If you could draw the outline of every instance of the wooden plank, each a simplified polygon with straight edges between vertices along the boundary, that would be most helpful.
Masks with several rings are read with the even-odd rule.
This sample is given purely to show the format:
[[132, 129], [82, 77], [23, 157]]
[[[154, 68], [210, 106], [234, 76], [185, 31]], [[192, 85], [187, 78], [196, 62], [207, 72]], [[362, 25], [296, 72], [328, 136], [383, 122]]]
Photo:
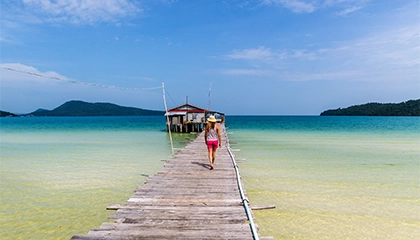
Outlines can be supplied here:
[[[209, 222], [205, 224], [201, 221], [182, 221], [177, 220], [177, 221], [164, 220], [159, 222], [153, 222], [154, 225], [159, 226], [159, 228], [172, 229], [178, 229], [182, 228], [184, 230], [205, 230], [214, 231], [218, 230], [220, 231], [224, 230], [228, 230], [236, 232], [245, 232], [249, 230], [249, 225], [243, 223], [221, 224], [215, 221]], [[96, 229], [92, 229], [92, 231], [110, 231], [114, 230], [127, 231], [135, 229], [140, 230], [146, 230], [150, 227], [150, 223], [146, 222], [140, 222], [125, 224], [103, 223], [100, 227]]]
[[274, 205], [267, 205], [265, 206], [251, 206], [251, 209], [254, 210], [260, 210], [273, 209], [277, 207]]
[[134, 194], [123, 204], [108, 205], [107, 210], [117, 210], [108, 217], [114, 220], [113, 224], [105, 221], [99, 228], [94, 228], [86, 235], [74, 235], [72, 239], [198, 239], [253, 239], [251, 231], [239, 192], [238, 184], [234, 167], [226, 147], [218, 150], [214, 170], [209, 170], [206, 145], [204, 143], [203, 132], [197, 138], [191, 142], [184, 148], [178, 151], [173, 159], [165, 159], [163, 168], [157, 173], [148, 177], [144, 184], [135, 189]]
[[[130, 210], [142, 209], [151, 210], [174, 210], [176, 209], [184, 211], [188, 210], [195, 211], [200, 208], [205, 207], [205, 209], [213, 211], [226, 211], [226, 208], [231, 206], [223, 206], [211, 205], [209, 206], [201, 204], [199, 205], [182, 205], [178, 206], [168, 205], [122, 205], [116, 204], [114, 205], [109, 205], [106, 209], [113, 210], [125, 209]], [[236, 205], [232, 205], [232, 206], [236, 206], [243, 211], [243, 209], [242, 205], [238, 204]]]
[[238, 199], [206, 199], [202, 198], [192, 199], [183, 199], [165, 198], [167, 199], [159, 198], [131, 198], [126, 202], [129, 203], [142, 203], [146, 202], [151, 203], [201, 203], [206, 204], [215, 203], [220, 204], [224, 203], [233, 204], [240, 204], [242, 200]]

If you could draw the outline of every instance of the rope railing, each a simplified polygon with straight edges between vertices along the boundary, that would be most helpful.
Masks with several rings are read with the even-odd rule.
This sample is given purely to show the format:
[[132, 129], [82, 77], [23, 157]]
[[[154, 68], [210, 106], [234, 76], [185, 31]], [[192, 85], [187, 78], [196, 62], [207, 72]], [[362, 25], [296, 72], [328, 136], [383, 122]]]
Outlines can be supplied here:
[[259, 240], [258, 232], [257, 232], [255, 224], [252, 217], [251, 211], [249, 205], [249, 201], [246, 197], [243, 190], [238, 167], [235, 160], [234, 156], [231, 151], [228, 135], [226, 130], [225, 129], [226, 146], [229, 154], [233, 163], [235, 169], [238, 186], [240, 193], [240, 194], [246, 213], [251, 229], [254, 240]]
[[121, 90], [142, 91], [153, 90], [162, 88], [162, 86], [153, 87], [147, 88], [133, 88], [121, 87], [109, 85], [100, 84], [85, 82], [69, 79], [64, 78], [62, 77], [58, 77], [50, 76], [38, 73], [28, 71], [20, 70], [13, 68], [8, 67], [0, 66], [1, 69], [4, 69], [10, 71], [26, 74], [38, 77], [46, 78], [55, 80], [65, 82], [82, 85], [105, 88], [116, 89]]

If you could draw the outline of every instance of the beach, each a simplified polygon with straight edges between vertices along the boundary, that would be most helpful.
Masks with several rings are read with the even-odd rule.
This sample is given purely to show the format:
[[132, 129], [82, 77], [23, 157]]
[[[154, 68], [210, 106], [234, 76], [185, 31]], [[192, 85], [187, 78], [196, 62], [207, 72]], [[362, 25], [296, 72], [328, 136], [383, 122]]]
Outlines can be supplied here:
[[[420, 189], [419, 185], [420, 129], [420, 118], [400, 117], [330, 117], [306, 116], [298, 117], [276, 116], [227, 116], [226, 121], [233, 148], [240, 149], [236, 154], [236, 158], [246, 158], [239, 167], [251, 205], [276, 205], [276, 209], [254, 211], [261, 235], [274, 237], [278, 239], [411, 239], [420, 238]], [[163, 160], [171, 157], [169, 137], [164, 130], [165, 119], [161, 117], [42, 117], [38, 118], [1, 118], [0, 184], [1, 198], [1, 239], [69, 239], [73, 234], [85, 233], [106, 221], [111, 212], [104, 209], [110, 204], [123, 203], [131, 196], [134, 189], [162, 168]], [[197, 134], [174, 134], [175, 147], [184, 147]]]

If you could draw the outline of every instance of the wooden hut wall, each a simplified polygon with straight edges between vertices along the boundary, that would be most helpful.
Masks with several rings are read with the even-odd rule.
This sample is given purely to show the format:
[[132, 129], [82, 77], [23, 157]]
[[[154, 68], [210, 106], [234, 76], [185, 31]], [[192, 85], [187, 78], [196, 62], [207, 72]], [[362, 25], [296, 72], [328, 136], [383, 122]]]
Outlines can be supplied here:
[[188, 113], [187, 116], [187, 121], [193, 122], [196, 123], [200, 123], [205, 122], [205, 113]]

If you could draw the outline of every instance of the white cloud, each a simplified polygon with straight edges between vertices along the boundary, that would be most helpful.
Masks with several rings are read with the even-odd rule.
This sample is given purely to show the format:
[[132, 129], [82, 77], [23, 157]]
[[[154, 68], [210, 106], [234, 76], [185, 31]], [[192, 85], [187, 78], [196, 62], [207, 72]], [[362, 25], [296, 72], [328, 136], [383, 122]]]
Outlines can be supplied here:
[[283, 51], [283, 52], [280, 56], [284, 59], [297, 59], [306, 60], [310, 61], [320, 59], [322, 54], [325, 51], [322, 49], [315, 51], [308, 50], [304, 49], [296, 49], [294, 50], [289, 51], [291, 52]]
[[226, 55], [226, 58], [230, 59], [239, 60], [244, 60], [257, 61], [268, 60], [291, 59], [295, 59], [314, 60], [318, 59], [320, 53], [324, 50], [319, 50], [319, 52], [315, 52], [303, 49], [284, 50], [280, 50], [274, 51], [269, 48], [262, 46], [258, 48], [253, 48], [241, 50], [235, 50], [231, 53]]
[[336, 8], [341, 9], [336, 12], [336, 14], [340, 16], [344, 16], [360, 10], [364, 8], [370, 0], [325, 0], [322, 4], [321, 8]]
[[300, 13], [304, 12], [305, 13], [310, 13], [316, 10], [316, 1], [293, 0], [263, 0], [262, 3], [266, 5], [282, 5], [286, 8], [290, 9], [294, 12]]
[[345, 15], [356, 11], [362, 9], [366, 5], [369, 0], [262, 0], [262, 5], [279, 5], [291, 10], [292, 11], [298, 13], [311, 13], [321, 9], [330, 8], [338, 8], [343, 9], [336, 14], [341, 15]]
[[275, 50], [265, 47], [261, 47], [253, 49], [237, 50], [230, 54], [226, 55], [230, 61], [247, 60], [245, 67], [230, 69], [221, 72], [227, 75], [236, 75], [265, 76], [277, 79], [298, 81], [307, 80], [340, 80], [384, 82], [406, 81], [410, 82], [417, 81], [420, 74], [420, 29], [416, 26], [399, 28], [371, 34], [354, 40], [332, 43], [331, 47], [315, 49], [283, 49]]
[[406, 27], [387, 31], [378, 33], [374, 33], [366, 37], [350, 42], [344, 42], [340, 43], [340, 46], [334, 49], [330, 49], [330, 54], [344, 54], [345, 56], [349, 56], [359, 62], [367, 64], [378, 64], [397, 67], [403, 67], [420, 66], [420, 29], [416, 26], [411, 27]]
[[43, 0], [22, 0], [26, 7], [25, 11], [29, 14], [35, 15], [40, 22], [66, 23], [68, 22], [78, 24], [89, 24], [97, 22], [118, 22], [120, 18], [132, 16], [142, 11], [142, 10], [137, 3], [129, 0], [103, 0], [99, 1], [95, 0], [73, 0], [65, 1]]
[[226, 69], [228, 70], [223, 70], [222, 73], [226, 75], [239, 75], [256, 76], [266, 76], [271, 75], [274, 73], [270, 70], [251, 69]]
[[354, 7], [347, 8], [341, 11], [337, 12], [337, 15], [344, 16], [342, 15], [347, 15], [356, 11], [360, 10], [362, 8], [359, 6], [352, 6]]
[[47, 71], [43, 72], [39, 70], [34, 67], [26, 65], [19, 63], [4, 63], [0, 65], [0, 74], [1, 78], [0, 79], [2, 86], [9, 85], [18, 85], [25, 84], [29, 82], [36, 83], [49, 83], [54, 82], [54, 79], [61, 79], [61, 81], [72, 81], [66, 77], [61, 75], [56, 72], [52, 71]]
[[[98, 88], [104, 88], [124, 90], [143, 90], [160, 88], [160, 86], [153, 87], [149, 88], [132, 88], [115, 86], [89, 82], [84, 82], [71, 79], [61, 75], [56, 72], [52, 71], [48, 71], [42, 72], [34, 67], [18, 63], [5, 63], [0, 65], [0, 82], [3, 87], [28, 87], [28, 85], [36, 86], [40, 88], [48, 85], [55, 86], [59, 82], [72, 83], [70, 84], [88, 86]], [[140, 77], [135, 77], [135, 79], [139, 79], [145, 81], [154, 81], [154, 78]], [[130, 78], [128, 77], [118, 76], [121, 78]]]
[[271, 58], [273, 54], [269, 48], [266, 48], [262, 46], [262, 47], [252, 49], [245, 49], [240, 51], [236, 50], [226, 56], [227, 57], [231, 59], [241, 59], [256, 60], [260, 60], [269, 59]]

